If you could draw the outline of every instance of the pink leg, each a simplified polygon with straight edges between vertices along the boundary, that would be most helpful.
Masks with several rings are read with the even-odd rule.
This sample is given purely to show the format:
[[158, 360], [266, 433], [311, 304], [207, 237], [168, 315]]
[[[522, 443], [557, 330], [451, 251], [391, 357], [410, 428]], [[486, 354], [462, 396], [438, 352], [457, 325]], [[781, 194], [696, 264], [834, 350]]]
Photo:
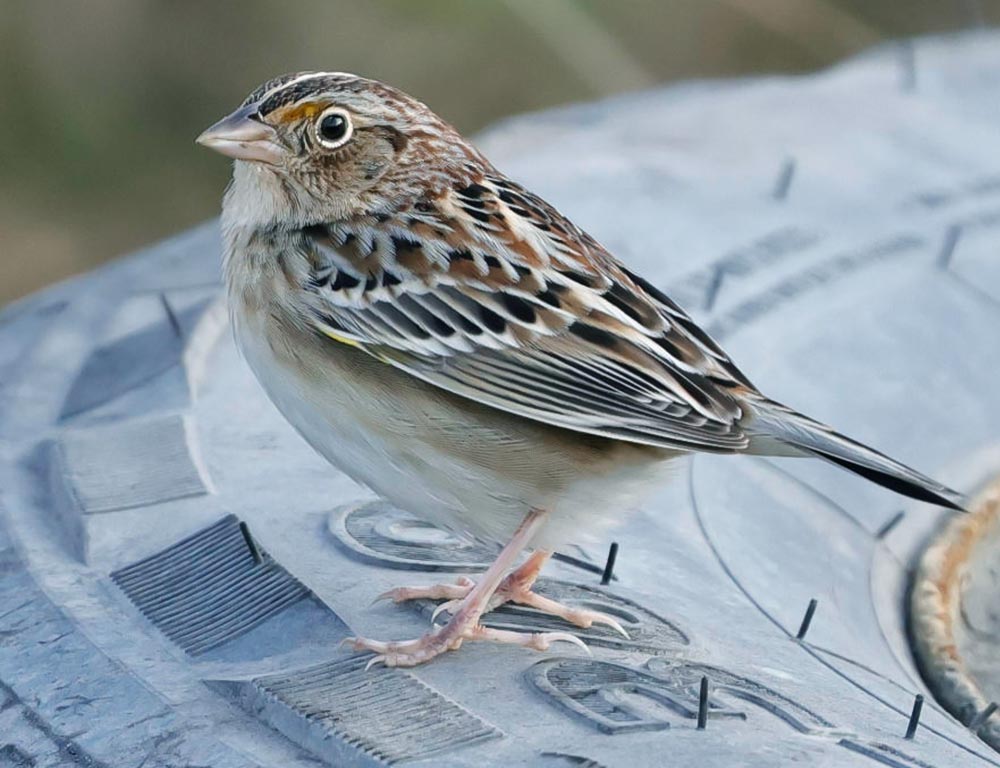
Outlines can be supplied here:
[[540, 549], [533, 552], [523, 564], [507, 576], [501, 584], [491, 601], [490, 610], [506, 602], [511, 601], [517, 596], [528, 594], [540, 574], [541, 570], [551, 557], [552, 551]]
[[[552, 555], [550, 550], [536, 550], [521, 566], [507, 576], [493, 594], [484, 612], [488, 612], [508, 602], [531, 607], [543, 613], [556, 616], [581, 628], [588, 628], [595, 624], [607, 625], [628, 639], [628, 634], [617, 620], [605, 613], [566, 605], [533, 592], [532, 588], [542, 568]], [[432, 620], [441, 612], [458, 609], [459, 601], [453, 598], [447, 602], [440, 604], [433, 613]]]
[[544, 512], [532, 510], [520, 525], [512, 538], [483, 576], [467, 593], [446, 625], [434, 628], [422, 637], [414, 640], [385, 642], [361, 638], [348, 638], [343, 642], [356, 650], [368, 650], [378, 654], [369, 662], [369, 666], [380, 663], [390, 666], [410, 667], [423, 663], [446, 651], [458, 649], [465, 639], [475, 640], [486, 639], [541, 648], [547, 647], [552, 641], [563, 640], [583, 645], [576, 637], [565, 633], [544, 633], [538, 634], [500, 633], [480, 627], [479, 619], [488, 606], [491, 598], [520, 553], [533, 537], [544, 519]]

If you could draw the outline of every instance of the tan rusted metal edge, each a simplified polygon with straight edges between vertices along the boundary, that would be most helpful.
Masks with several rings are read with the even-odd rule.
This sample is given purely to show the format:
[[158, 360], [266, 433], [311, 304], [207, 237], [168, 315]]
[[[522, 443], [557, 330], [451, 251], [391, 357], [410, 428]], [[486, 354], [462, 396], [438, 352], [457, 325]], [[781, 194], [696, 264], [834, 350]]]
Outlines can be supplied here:
[[969, 513], [950, 518], [932, 540], [921, 556], [913, 580], [910, 598], [910, 632], [915, 654], [925, 679], [939, 701], [958, 719], [994, 748], [1000, 749], [1000, 713], [984, 716], [991, 704], [969, 671], [962, 657], [959, 634], [961, 617], [963, 579], [979, 553], [979, 547], [988, 544], [1000, 517], [1000, 479], [988, 487], [973, 500]]

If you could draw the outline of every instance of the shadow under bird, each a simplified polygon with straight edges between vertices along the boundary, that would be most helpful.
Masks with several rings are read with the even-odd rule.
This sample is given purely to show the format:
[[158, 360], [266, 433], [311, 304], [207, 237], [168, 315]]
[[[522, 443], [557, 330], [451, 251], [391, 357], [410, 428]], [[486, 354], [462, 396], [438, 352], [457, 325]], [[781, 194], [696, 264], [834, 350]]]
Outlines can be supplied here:
[[[558, 640], [582, 643], [570, 632], [519, 633], [483, 627], [480, 616], [506, 602], [528, 605], [584, 628], [598, 622], [625, 633], [612, 616], [551, 601], [531, 589], [556, 543], [613, 521], [664, 478], [665, 463], [692, 452], [817, 456], [909, 497], [960, 510], [963, 499], [955, 491], [762, 395], [716, 343], [674, 302], [543, 200], [510, 179], [425, 105], [389, 85], [349, 74], [315, 72], [280, 76], [255, 89], [237, 110], [204, 132], [198, 142], [236, 160], [223, 208], [225, 274], [236, 341], [264, 389], [289, 422], [332, 464], [399, 507], [440, 525], [506, 544], [497, 559], [478, 581], [394, 589], [382, 596], [398, 602], [418, 598], [442, 599], [451, 619], [415, 640], [388, 642], [351, 637], [350, 646], [375, 653], [372, 663], [412, 667], [471, 640], [511, 643], [542, 650]], [[534, 553], [516, 569], [517, 557], [530, 545]]]

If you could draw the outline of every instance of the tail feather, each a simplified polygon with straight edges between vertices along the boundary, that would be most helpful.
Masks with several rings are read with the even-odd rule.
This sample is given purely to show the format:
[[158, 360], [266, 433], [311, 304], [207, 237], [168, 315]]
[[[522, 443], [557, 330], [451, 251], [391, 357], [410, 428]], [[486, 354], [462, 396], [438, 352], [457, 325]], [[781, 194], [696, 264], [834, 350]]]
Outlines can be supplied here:
[[751, 452], [775, 455], [803, 453], [819, 457], [905, 496], [965, 512], [965, 499], [961, 494], [871, 448], [838, 433], [824, 425], [778, 403], [771, 401], [762, 401], [754, 404], [755, 415], [748, 427], [751, 437]]

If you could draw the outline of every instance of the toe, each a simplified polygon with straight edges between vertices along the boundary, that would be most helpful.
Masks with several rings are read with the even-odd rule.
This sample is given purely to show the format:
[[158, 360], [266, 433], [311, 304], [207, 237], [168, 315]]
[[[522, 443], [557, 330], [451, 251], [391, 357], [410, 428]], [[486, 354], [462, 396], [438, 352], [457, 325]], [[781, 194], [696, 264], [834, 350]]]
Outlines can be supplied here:
[[592, 655], [590, 650], [582, 640], [571, 633], [559, 632], [525, 633], [491, 628], [480, 625], [473, 629], [467, 636], [469, 640], [486, 641], [518, 645], [540, 651], [548, 650], [554, 642], [566, 642], [576, 645], [585, 651], [588, 655]]
[[390, 600], [397, 604], [403, 602], [418, 599], [440, 599], [445, 598], [451, 600], [460, 599], [466, 596], [475, 584], [472, 580], [464, 576], [458, 578], [454, 584], [438, 584], [426, 586], [402, 586], [385, 591], [375, 598], [372, 605], [384, 600]]
[[402, 641], [381, 641], [360, 637], [346, 638], [341, 644], [357, 651], [370, 651], [376, 655], [367, 662], [366, 671], [379, 664], [388, 667], [413, 667], [428, 661], [446, 651], [457, 649], [461, 644], [462, 636], [454, 631], [448, 632], [443, 629], [436, 629], [417, 639]]

